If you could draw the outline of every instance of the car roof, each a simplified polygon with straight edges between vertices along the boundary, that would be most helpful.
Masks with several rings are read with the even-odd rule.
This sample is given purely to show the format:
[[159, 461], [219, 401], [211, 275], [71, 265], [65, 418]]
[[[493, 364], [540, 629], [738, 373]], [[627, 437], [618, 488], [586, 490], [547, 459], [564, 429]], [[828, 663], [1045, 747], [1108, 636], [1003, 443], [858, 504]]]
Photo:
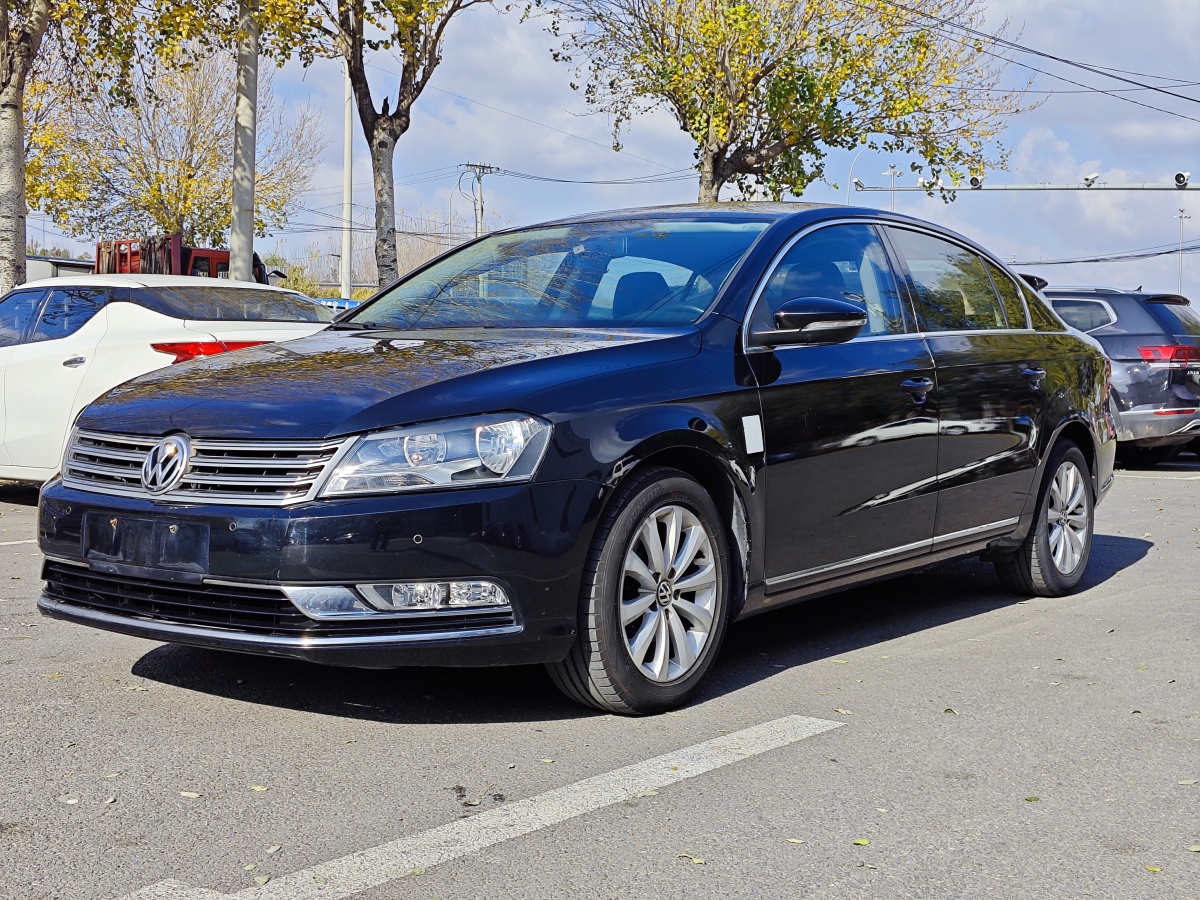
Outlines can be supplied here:
[[21, 288], [62, 287], [66, 286], [142, 288], [149, 287], [176, 288], [212, 287], [267, 290], [302, 297], [306, 296], [296, 291], [272, 285], [226, 279], [215, 279], [207, 277], [151, 274], [72, 274], [26, 282]]
[[1154, 301], [1177, 305], [1191, 305], [1187, 298], [1173, 292], [1131, 291], [1105, 287], [1047, 287], [1041, 292], [1050, 298], [1089, 298], [1111, 300], [1117, 298], [1125, 298], [1141, 302]]
[[834, 204], [780, 201], [729, 201], [714, 203], [677, 204], [657, 206], [625, 208], [581, 214], [539, 223], [532, 227], [544, 227], [567, 224], [603, 221], [618, 221], [635, 217], [651, 216], [661, 218], [744, 218], [748, 220], [779, 219], [805, 211], [828, 208], [845, 208]]

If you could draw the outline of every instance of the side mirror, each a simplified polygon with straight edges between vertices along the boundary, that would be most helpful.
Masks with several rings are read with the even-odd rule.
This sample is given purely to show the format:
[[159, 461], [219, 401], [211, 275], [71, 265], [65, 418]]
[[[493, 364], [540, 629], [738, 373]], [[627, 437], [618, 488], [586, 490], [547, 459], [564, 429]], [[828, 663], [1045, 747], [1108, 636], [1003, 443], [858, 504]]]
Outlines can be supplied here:
[[749, 342], [752, 346], [769, 347], [784, 344], [832, 344], [845, 342], [855, 338], [867, 323], [867, 316], [863, 309], [847, 301], [818, 297], [802, 297], [783, 302], [774, 315], [774, 329], [751, 332]]

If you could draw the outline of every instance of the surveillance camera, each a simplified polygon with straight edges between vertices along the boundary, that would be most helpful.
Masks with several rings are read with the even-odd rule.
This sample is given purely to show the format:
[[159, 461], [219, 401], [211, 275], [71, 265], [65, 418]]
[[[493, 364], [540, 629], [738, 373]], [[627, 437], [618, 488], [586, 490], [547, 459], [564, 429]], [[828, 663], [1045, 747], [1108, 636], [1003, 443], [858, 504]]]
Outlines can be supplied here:
[[863, 190], [867, 186], [858, 178], [856, 177], [852, 179], [853, 186], [859, 191]]
[[1177, 188], [1187, 188], [1190, 178], [1190, 172], [1177, 172], [1174, 176], [1174, 181]]
[[978, 189], [982, 187], [984, 182], [984, 175], [972, 175], [969, 180], [970, 187], [973, 189]]
[[1093, 173], [1083, 177], [1083, 183], [1088, 187], [1092, 187], [1097, 181], [1099, 177], [1099, 173]]

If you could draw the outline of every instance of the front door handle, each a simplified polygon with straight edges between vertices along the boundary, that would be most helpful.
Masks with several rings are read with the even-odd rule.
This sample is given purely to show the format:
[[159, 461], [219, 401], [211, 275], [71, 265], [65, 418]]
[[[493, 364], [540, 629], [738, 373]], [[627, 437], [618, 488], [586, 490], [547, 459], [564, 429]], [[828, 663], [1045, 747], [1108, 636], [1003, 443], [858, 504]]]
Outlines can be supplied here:
[[1030, 381], [1033, 385], [1037, 386], [1046, 377], [1047, 373], [1045, 369], [1039, 366], [1033, 367], [1026, 367], [1021, 370], [1021, 375]]
[[903, 381], [900, 386], [902, 390], [911, 395], [915, 403], [921, 404], [926, 402], [928, 393], [934, 389], [934, 382], [928, 378], [921, 377]]
[[75, 368], [86, 363], [86, 358], [81, 356], [76, 356], [63, 361], [62, 366], [70, 368]]

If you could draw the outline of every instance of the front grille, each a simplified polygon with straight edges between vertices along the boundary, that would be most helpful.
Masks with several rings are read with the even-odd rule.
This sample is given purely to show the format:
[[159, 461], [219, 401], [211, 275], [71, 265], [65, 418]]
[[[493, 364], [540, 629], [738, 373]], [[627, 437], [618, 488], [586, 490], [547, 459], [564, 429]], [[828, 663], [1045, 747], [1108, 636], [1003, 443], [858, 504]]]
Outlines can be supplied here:
[[81, 431], [75, 431], [63, 462], [63, 483], [68, 486], [99, 493], [185, 503], [205, 502], [238, 505], [282, 506], [314, 498], [325, 469], [351, 439], [345, 438], [321, 441], [267, 441], [191, 439], [193, 454], [180, 486], [163, 494], [152, 495], [141, 485], [142, 462], [160, 438]]
[[247, 634], [286, 636], [415, 635], [514, 625], [512, 610], [467, 612], [444, 616], [404, 619], [318, 622], [305, 617], [278, 588], [249, 585], [211, 584], [188, 585], [99, 573], [48, 559], [42, 573], [46, 595], [57, 602], [127, 617], [229, 630]]

